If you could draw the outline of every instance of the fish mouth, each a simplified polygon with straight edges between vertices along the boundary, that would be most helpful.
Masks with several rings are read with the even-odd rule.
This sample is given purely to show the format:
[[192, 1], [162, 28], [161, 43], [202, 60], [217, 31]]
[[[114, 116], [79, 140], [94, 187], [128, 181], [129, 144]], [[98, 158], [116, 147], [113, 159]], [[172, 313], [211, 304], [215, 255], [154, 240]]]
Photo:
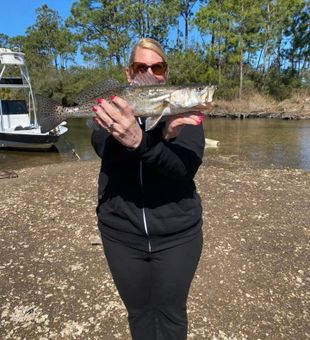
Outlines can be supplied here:
[[202, 103], [206, 104], [207, 103], [211, 103], [213, 99], [213, 96], [215, 91], [215, 87], [213, 86], [209, 87], [208, 87], [204, 89], [202, 96]]

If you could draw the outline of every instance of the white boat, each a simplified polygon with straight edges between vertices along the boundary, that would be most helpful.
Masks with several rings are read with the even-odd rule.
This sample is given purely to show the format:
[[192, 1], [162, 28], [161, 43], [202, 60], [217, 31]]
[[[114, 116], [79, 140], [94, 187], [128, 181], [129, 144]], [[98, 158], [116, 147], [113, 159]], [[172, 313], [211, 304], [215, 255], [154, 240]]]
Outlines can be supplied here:
[[[25, 54], [21, 52], [16, 52], [9, 49], [0, 48], [0, 141], [0, 148], [37, 149], [42, 150], [46, 150], [52, 147], [64, 133], [68, 132], [65, 121], [54, 129], [45, 133], [41, 133], [41, 129], [38, 123], [38, 117], [33, 93], [29, 75], [25, 59]], [[18, 73], [18, 77], [14, 76]]]

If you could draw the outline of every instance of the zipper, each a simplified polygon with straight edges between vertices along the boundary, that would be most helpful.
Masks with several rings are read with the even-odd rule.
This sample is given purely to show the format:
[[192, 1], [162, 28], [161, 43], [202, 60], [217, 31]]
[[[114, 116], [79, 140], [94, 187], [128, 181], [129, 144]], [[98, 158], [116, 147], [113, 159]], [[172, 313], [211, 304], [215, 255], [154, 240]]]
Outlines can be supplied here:
[[[142, 207], [143, 223], [146, 235], [147, 235], [148, 241], [148, 249], [150, 253], [152, 251], [150, 239], [148, 230], [146, 218], [144, 206], [144, 201], [142, 197]], [[142, 191], [142, 196], [143, 194], [143, 172], [142, 161], [140, 161], [140, 183]]]

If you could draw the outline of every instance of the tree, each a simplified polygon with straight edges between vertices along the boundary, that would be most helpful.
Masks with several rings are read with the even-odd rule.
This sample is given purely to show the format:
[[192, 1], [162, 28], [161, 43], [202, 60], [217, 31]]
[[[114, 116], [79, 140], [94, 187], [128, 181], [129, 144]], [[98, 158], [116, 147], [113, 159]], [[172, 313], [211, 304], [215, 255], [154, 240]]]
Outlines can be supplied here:
[[157, 40], [165, 46], [167, 42], [169, 27], [175, 23], [177, 14], [176, 10], [175, 1], [171, 0], [79, 0], [74, 3], [71, 9], [71, 15], [66, 22], [76, 31], [78, 38], [82, 45], [82, 53], [86, 60], [92, 60], [100, 64], [108, 62], [120, 66], [128, 59], [128, 53], [133, 43], [143, 37], [151, 37]]
[[291, 43], [289, 47], [286, 52], [286, 56], [289, 61], [291, 65], [291, 70], [299, 75], [305, 71], [308, 65], [310, 57], [310, 9], [303, 4], [299, 4], [300, 6], [299, 8], [297, 7], [295, 12], [292, 16], [289, 24], [285, 30], [283, 35], [287, 38], [290, 38]]
[[[218, 84], [219, 88], [216, 94], [228, 98], [241, 97], [246, 90], [255, 86], [280, 99], [287, 97], [294, 88], [309, 85], [310, 32], [309, 28], [310, 12], [307, 4], [308, 0], [259, 0], [255, 2], [247, 0], [150, 0], [77, 0], [72, 4], [71, 13], [65, 24], [57, 12], [44, 5], [37, 9], [36, 21], [28, 29], [25, 36], [10, 37], [0, 33], [0, 46], [25, 52], [34, 87], [36, 91], [67, 103], [73, 103], [74, 94], [102, 78], [113, 76], [125, 82], [123, 68], [133, 44], [141, 37], [151, 37], [159, 41], [167, 50], [170, 68], [170, 79], [171, 83], [208, 82]], [[75, 58], [78, 40], [85, 59], [94, 62], [93, 68], [70, 67], [69, 61]], [[196, 25], [201, 34], [201, 40], [194, 45], [189, 46], [188, 36], [191, 25]], [[171, 43], [170, 39], [171, 28], [177, 32], [176, 41]], [[196, 5], [198, 9], [194, 14]]]
[[184, 47], [186, 51], [188, 48], [188, 42], [189, 30], [190, 20], [193, 15], [193, 8], [194, 6], [197, 2], [197, 0], [180, 0], [179, 2], [180, 14], [184, 21]]
[[24, 36], [19, 35], [14, 37], [9, 38], [8, 43], [9, 48], [14, 50], [23, 51], [25, 50], [25, 46], [27, 38]]
[[219, 85], [221, 85], [222, 79], [222, 70], [224, 66], [225, 60], [227, 58], [228, 36], [228, 32], [230, 25], [228, 12], [223, 10], [225, 5], [223, 0], [211, 0], [208, 2], [208, 6], [204, 6], [200, 8], [197, 12], [194, 21], [202, 35], [207, 35], [208, 39], [210, 36], [210, 43], [204, 47], [208, 48], [207, 49], [207, 64], [216, 67], [218, 73], [218, 77], [217, 81]]
[[225, 58], [225, 62], [234, 65], [239, 64], [239, 98], [242, 98], [244, 71], [244, 64], [246, 59], [250, 61], [251, 57], [257, 51], [260, 34], [259, 23], [261, 20], [261, 10], [259, 4], [253, 2], [249, 0], [210, 0], [207, 7], [203, 7], [198, 11], [195, 22], [197, 23], [200, 31], [207, 31], [212, 34], [211, 43], [211, 47], [210, 51], [213, 59], [214, 55], [218, 59], [219, 77], [220, 80], [222, 62]]
[[76, 31], [77, 37], [82, 46], [81, 50], [86, 60], [93, 60], [99, 63], [104, 63], [107, 61], [121, 66], [123, 60], [130, 44], [129, 19], [128, 13], [131, 13], [130, 0], [81, 0], [74, 3], [71, 9], [71, 16], [67, 19], [67, 24]]
[[141, 0], [137, 1], [131, 1], [131, 7], [132, 11], [130, 14], [131, 19], [130, 22], [130, 29], [132, 32], [132, 37], [135, 41], [136, 38], [151, 37], [155, 39], [165, 46], [167, 43], [169, 28], [176, 24], [178, 13], [179, 15], [178, 8], [174, 0]]
[[245, 60], [250, 60], [252, 55], [257, 51], [260, 34], [259, 23], [261, 20], [261, 12], [259, 4], [248, 0], [231, 0], [224, 3], [229, 16], [228, 18], [230, 26], [227, 35], [227, 41], [232, 52], [230, 57], [231, 61], [239, 64], [239, 97], [241, 100], [243, 91], [244, 69]]
[[32, 57], [37, 66], [41, 65], [44, 66], [51, 64], [58, 70], [65, 67], [67, 61], [74, 58], [73, 57], [76, 51], [76, 44], [73, 36], [68, 29], [63, 24], [62, 20], [57, 12], [51, 9], [47, 5], [43, 5], [36, 10], [37, 16], [35, 24], [29, 27], [26, 32], [27, 33], [27, 37], [25, 45], [27, 55]]

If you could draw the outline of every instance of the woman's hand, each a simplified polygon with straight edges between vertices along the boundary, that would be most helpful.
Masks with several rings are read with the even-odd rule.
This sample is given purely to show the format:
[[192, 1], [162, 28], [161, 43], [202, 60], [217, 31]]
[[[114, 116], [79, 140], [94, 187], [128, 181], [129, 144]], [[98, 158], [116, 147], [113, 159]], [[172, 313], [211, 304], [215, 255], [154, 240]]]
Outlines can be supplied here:
[[188, 113], [179, 114], [181, 115], [172, 116], [167, 119], [165, 127], [163, 131], [163, 136], [165, 140], [167, 140], [175, 138], [179, 134], [182, 129], [184, 125], [188, 124], [189, 125], [197, 125], [201, 124], [205, 117], [202, 113], [198, 112], [186, 112]]
[[111, 96], [111, 100], [114, 105], [103, 99], [99, 99], [98, 102], [99, 105], [93, 107], [93, 111], [96, 112], [96, 117], [95, 119], [98, 124], [104, 128], [116, 139], [122, 144], [127, 147], [135, 149], [140, 145], [142, 138], [142, 130], [137, 122], [132, 109], [129, 106], [127, 102], [119, 97]]

